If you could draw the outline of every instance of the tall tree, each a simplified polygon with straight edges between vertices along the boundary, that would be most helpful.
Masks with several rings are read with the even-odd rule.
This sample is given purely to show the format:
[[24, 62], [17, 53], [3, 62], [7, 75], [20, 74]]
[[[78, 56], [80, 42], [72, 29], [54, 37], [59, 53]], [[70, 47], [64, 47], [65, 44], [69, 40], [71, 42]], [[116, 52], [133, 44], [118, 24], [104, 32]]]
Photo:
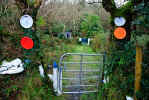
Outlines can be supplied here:
[[[132, 10], [132, 6], [133, 7], [131, 2], [127, 3], [128, 4], [121, 6], [123, 7], [117, 8], [115, 2], [114, 4], [113, 0], [103, 0], [102, 3], [102, 4], [106, 11], [108, 11], [111, 15], [112, 21], [111, 19], [111, 24], [113, 28], [113, 30], [111, 30], [113, 34], [115, 27], [114, 22], [114, 18], [117, 17], [121, 16], [124, 17], [125, 17], [126, 21], [126, 23], [123, 27], [126, 29], [127, 33], [126, 38], [122, 40], [119, 40], [115, 39], [115, 44], [116, 42], [117, 46], [120, 46], [120, 48], [124, 46], [121, 44], [124, 44], [128, 42], [129, 40], [130, 42], [131, 36], [131, 31], [132, 31], [131, 27], [131, 23], [133, 19], [133, 14], [134, 14]], [[111, 36], [113, 36], [112, 34]]]
[[85, 7], [86, 1], [87, 0], [79, 0], [80, 5], [83, 7]]
[[36, 23], [38, 12], [39, 9], [42, 4], [42, 1], [44, 4], [44, 0], [15, 0], [16, 2], [16, 4], [20, 10], [21, 14], [22, 15], [27, 14], [31, 16], [32, 16], [34, 23], [32, 27], [33, 28], [28, 29], [24, 29], [25, 33], [27, 30], [27, 34], [28, 32], [32, 37], [33, 39], [34, 37], [34, 48], [37, 49], [33, 51], [35, 51], [35, 55], [38, 56], [39, 54], [39, 50], [40, 46], [39, 37], [38, 39], [36, 32], [37, 34], [37, 28]]
[[[134, 73], [133, 67], [134, 61], [131, 59], [136, 55], [131, 50], [135, 48], [131, 45], [130, 41], [131, 39], [131, 31], [132, 33], [131, 23], [133, 19], [133, 13], [134, 15], [133, 9], [133, 5], [130, 1], [124, 5], [118, 8], [117, 7], [114, 1], [115, 0], [103, 0], [102, 3], [102, 4], [106, 11], [110, 13], [111, 15], [111, 26], [112, 26], [110, 38], [110, 42], [112, 46], [111, 46], [109, 50], [111, 50], [109, 56], [108, 54], [109, 66], [105, 69], [107, 70], [110, 82], [111, 83], [112, 83], [115, 85], [114, 88], [122, 92], [118, 95], [115, 95], [115, 99], [121, 95], [121, 100], [125, 100], [127, 98], [125, 97], [127, 94], [131, 94], [132, 96], [133, 92], [132, 89], [129, 88], [133, 87], [133, 81], [130, 82], [131, 81], [124, 81], [126, 77], [126, 80], [129, 80], [130, 75], [132, 75], [133, 77]], [[115, 25], [114, 21], [115, 17], [124, 17], [126, 20], [126, 22], [124, 26], [121, 26], [126, 29], [127, 34], [125, 38], [120, 40], [115, 38], [113, 33], [117, 26]], [[117, 91], [115, 91], [114, 94], [117, 94]], [[110, 77], [110, 76], [114, 76], [115, 77]], [[130, 56], [132, 58], [129, 58]], [[112, 90], [108, 89], [110, 90], [108, 92]], [[112, 45], [113, 44], [115, 45]], [[129, 57], [128, 56], [129, 54]], [[128, 74], [125, 74], [126, 73]], [[115, 81], [116, 80], [118, 81]], [[120, 83], [122, 84], [119, 84]], [[129, 83], [129, 86], [128, 84]]]

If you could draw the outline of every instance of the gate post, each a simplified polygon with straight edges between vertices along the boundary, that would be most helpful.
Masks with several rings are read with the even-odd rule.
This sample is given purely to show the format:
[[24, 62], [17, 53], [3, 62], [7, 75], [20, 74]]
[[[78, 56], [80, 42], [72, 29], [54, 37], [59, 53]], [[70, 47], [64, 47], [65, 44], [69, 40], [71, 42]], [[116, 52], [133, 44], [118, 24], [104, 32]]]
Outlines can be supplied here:
[[140, 89], [141, 76], [142, 70], [142, 48], [140, 46], [136, 45], [136, 60], [135, 73], [135, 95], [134, 100], [137, 100], [136, 94]]
[[104, 52], [103, 58], [103, 62], [102, 75], [102, 80], [104, 80], [104, 72], [105, 68], [104, 70], [105, 66], [106, 56], [106, 52]]
[[59, 81], [60, 83], [59, 78], [59, 74], [60, 74], [58, 70], [58, 66], [55, 61], [53, 64], [53, 74], [48, 74], [49, 78], [53, 81], [53, 84], [54, 92], [56, 92], [56, 95], [59, 96], [63, 93], [60, 91], [60, 88], [59, 83], [60, 85]]
[[[103, 58], [103, 62], [102, 75], [102, 79], [101, 77], [102, 81], [101, 79], [102, 82], [101, 85], [102, 83], [101, 88], [104, 86], [105, 75], [104, 70], [105, 72], [105, 68], [106, 56], [106, 52], [104, 52]], [[102, 94], [103, 98], [105, 98], [105, 94], [104, 96], [105, 92], [104, 94], [105, 90], [106, 89], [103, 89]], [[107, 99], [106, 98], [106, 100], [107, 100]]]

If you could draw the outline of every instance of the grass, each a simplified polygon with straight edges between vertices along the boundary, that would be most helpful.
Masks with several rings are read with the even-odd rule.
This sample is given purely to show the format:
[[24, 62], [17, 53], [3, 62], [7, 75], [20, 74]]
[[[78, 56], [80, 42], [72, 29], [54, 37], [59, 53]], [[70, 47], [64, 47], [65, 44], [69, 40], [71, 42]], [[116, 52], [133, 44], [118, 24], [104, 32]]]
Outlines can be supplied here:
[[97, 100], [97, 98], [96, 93], [91, 93], [89, 94], [84, 94], [81, 96], [81, 100]]
[[75, 50], [74, 48], [73, 53], [95, 53], [92, 49], [92, 48], [87, 45], [75, 45]]
[[[62, 98], [64, 97], [60, 96], [60, 97], [55, 96], [52, 90], [52, 86], [53, 86], [52, 82], [50, 82], [47, 78], [46, 80], [41, 78], [39, 74], [38, 67], [37, 65], [32, 65], [34, 64], [27, 66], [27, 69], [22, 73], [18, 75], [10, 75], [0, 76], [0, 100], [51, 100], [63, 100]], [[60, 56], [64, 53], [73, 50], [70, 48], [74, 48], [69, 44], [65, 44], [65, 41], [62, 42], [61, 43], [59, 39], [58, 42], [54, 42], [53, 44], [55, 45], [57, 44], [60, 46], [49, 47], [51, 46], [43, 47], [43, 52], [45, 53], [44, 57], [44, 61], [46, 65], [50, 63], [51, 64], [53, 60], [59, 60]], [[48, 44], [47, 42], [46, 46]]]
[[[6, 80], [8, 84], [4, 83], [4, 84], [1, 84], [0, 88], [5, 84], [7, 85], [11, 85], [7, 88], [1, 89], [4, 92], [2, 96], [0, 91], [0, 100], [3, 100], [5, 95], [7, 99], [6, 100], [39, 100], [66, 100], [67, 97], [68, 99], [68, 95], [63, 95], [58, 97], [53, 94], [52, 89], [52, 84], [49, 80], [45, 80], [40, 77], [38, 70], [38, 66], [34, 65], [33, 65], [26, 67], [28, 68], [22, 75], [21, 73], [21, 77], [18, 75], [15, 76], [16, 80], [10, 80], [11, 78], [11, 76], [7, 78], [5, 77], [0, 78], [0, 80]], [[58, 49], [55, 50], [56, 57], [60, 57], [63, 53], [69, 52], [78, 53], [95, 53], [89, 46], [85, 45], [78, 45], [74, 44], [64, 45], [63, 43], [63, 47], [61, 51], [59, 46]], [[46, 59], [47, 60], [49, 60], [47, 56]], [[90, 59], [94, 59], [96, 58], [92, 58]], [[59, 58], [56, 59], [59, 60]], [[69, 59], [71, 59], [70, 57]], [[13, 95], [13, 99], [12, 98]], [[10, 81], [7, 81], [8, 80]]]

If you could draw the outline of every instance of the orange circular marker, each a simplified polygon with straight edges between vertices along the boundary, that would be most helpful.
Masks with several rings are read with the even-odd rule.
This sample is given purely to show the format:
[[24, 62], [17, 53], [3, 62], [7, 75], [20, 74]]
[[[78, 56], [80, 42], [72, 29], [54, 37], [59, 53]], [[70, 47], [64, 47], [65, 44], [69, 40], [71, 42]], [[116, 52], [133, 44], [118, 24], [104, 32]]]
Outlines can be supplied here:
[[126, 36], [126, 32], [125, 28], [119, 27], [117, 28], [116, 28], [114, 32], [114, 36], [118, 39], [124, 39]]

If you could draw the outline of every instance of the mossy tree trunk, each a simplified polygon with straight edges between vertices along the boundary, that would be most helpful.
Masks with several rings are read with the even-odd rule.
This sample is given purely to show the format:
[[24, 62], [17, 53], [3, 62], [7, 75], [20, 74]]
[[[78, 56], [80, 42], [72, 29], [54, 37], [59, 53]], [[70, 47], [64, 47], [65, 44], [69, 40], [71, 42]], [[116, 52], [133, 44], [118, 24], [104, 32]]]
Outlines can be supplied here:
[[[111, 33], [111, 38], [110, 40], [114, 42], [116, 44], [116, 48], [120, 50], [122, 50], [125, 43], [126, 44], [129, 40], [130, 42], [132, 29], [131, 27], [131, 23], [133, 19], [133, 17], [132, 6], [128, 6], [121, 8], [117, 9], [114, 3], [114, 0], [103, 0], [102, 4], [105, 10], [111, 14], [111, 25], [113, 29], [111, 31], [112, 35]], [[115, 38], [112, 37], [114, 37], [113, 34], [116, 27], [114, 23], [114, 18], [116, 17], [117, 17], [121, 16], [125, 18], [126, 20], [126, 24], [122, 27], [126, 29], [127, 34], [125, 39], [121, 40], [119, 40]]]
[[[122, 79], [125, 77], [121, 77], [123, 76], [117, 74], [116, 71], [116, 70], [119, 71], [121, 70], [118, 68], [118, 63], [119, 63], [121, 59], [122, 58], [118, 57], [120, 58], [116, 57], [120, 55], [115, 56], [111, 55], [115, 53], [113, 52], [117, 52], [121, 51], [125, 53], [125, 47], [124, 45], [128, 44], [128, 43], [131, 39], [131, 33], [133, 30], [132, 26], [131, 28], [131, 22], [132, 24], [134, 12], [132, 10], [133, 8], [133, 4], [131, 3], [127, 4], [120, 8], [116, 8], [115, 3], [114, 5], [114, 0], [103, 0], [102, 3], [104, 9], [111, 14], [111, 24], [112, 28], [110, 37], [109, 41], [111, 41], [109, 42], [115, 44], [115, 46], [110, 48], [110, 50], [115, 50], [111, 52], [109, 56], [114, 57], [113, 59], [117, 59], [116, 62], [112, 63], [113, 65], [114, 63], [115, 68], [111, 74], [112, 74], [112, 77], [118, 76], [120, 82], [121, 81], [122, 81], [122, 84], [126, 82], [123, 82]], [[124, 17], [126, 20], [126, 24], [123, 26], [122, 27], [126, 29], [127, 34], [125, 38], [126, 39], [119, 40], [115, 38], [113, 34], [115, 29], [118, 27], [114, 24], [114, 18], [116, 17], [120, 17], [120, 16]], [[121, 90], [121, 94], [123, 97], [121, 97], [121, 100], [126, 100], [126, 99], [127, 91], [126, 93], [127, 89], [126, 91], [122, 91], [120, 88], [120, 85], [116, 85], [116, 84], [120, 84], [119, 83], [115, 83], [117, 89], [119, 89], [120, 92]], [[131, 66], [127, 67], [127, 68], [131, 70], [133, 66], [129, 65]], [[127, 73], [127, 70], [123, 70], [122, 74], [123, 73]], [[111, 78], [110, 80], [114, 82]], [[117, 97], [119, 96], [118, 94]], [[110, 92], [109, 90], [108, 92]], [[115, 94], [117, 94], [116, 92]]]
[[[41, 5], [43, 0], [15, 0], [16, 2], [16, 4], [20, 10], [21, 14], [22, 15], [27, 14], [31, 16], [32, 16], [34, 24], [33, 22], [33, 25], [31, 29], [30, 29], [32, 33], [31, 34], [33, 38], [34, 41], [35, 39], [34, 44], [34, 48], [37, 50], [34, 50], [36, 58], [39, 58], [36, 56], [39, 56], [39, 52], [40, 46], [39, 37], [38, 39], [36, 32], [37, 34], [37, 28], [36, 23], [37, 19], [38, 11]], [[39, 63], [40, 63], [40, 61], [36, 62]], [[26, 30], [25, 28], [24, 30]]]

